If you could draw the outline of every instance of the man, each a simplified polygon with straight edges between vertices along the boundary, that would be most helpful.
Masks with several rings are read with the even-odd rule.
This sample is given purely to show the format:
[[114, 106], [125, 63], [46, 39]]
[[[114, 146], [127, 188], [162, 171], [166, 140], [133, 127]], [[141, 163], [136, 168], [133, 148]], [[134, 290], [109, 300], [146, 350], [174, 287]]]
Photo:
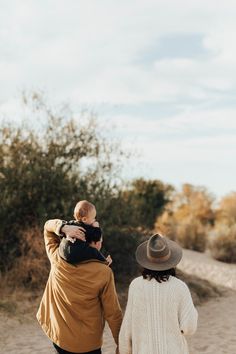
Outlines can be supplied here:
[[[71, 227], [70, 237], [82, 235], [82, 230], [75, 226], [64, 225], [63, 221], [55, 219], [47, 221], [44, 228], [45, 247], [51, 264], [51, 269], [48, 280], [39, 309], [37, 314], [37, 318], [45, 333], [51, 340], [58, 353], [65, 354], [77, 353], [81, 354], [100, 354], [101, 352], [103, 330], [106, 319], [111, 330], [114, 339], [117, 345], [119, 332], [122, 320], [122, 315], [115, 288], [114, 279], [112, 271], [108, 266], [106, 261], [101, 261], [97, 259], [90, 259], [75, 265], [68, 263], [61, 258], [58, 251], [60, 242], [59, 236], [64, 232], [66, 227]], [[97, 241], [91, 241], [91, 247], [95, 247], [99, 250], [101, 246], [101, 240]]]

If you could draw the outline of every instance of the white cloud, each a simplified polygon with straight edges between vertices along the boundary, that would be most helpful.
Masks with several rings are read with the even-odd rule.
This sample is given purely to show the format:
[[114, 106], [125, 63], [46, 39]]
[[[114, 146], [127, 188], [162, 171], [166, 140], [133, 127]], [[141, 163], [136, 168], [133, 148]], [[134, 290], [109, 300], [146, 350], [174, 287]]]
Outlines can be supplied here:
[[180, 137], [185, 140], [192, 139], [194, 135], [200, 136], [202, 135], [211, 137], [214, 134], [219, 135], [227, 133], [230, 135], [236, 131], [236, 109], [228, 109], [208, 110], [190, 109], [186, 108], [185, 112], [176, 115], [165, 117], [161, 117], [157, 110], [157, 116], [149, 118], [148, 115], [139, 117], [124, 114], [114, 115], [112, 119], [116, 123], [118, 131], [120, 131], [120, 135], [132, 136], [130, 135], [140, 136], [148, 140], [150, 135], [154, 134], [159, 138], [171, 135], [173, 139], [178, 140]]
[[[236, 4], [234, 0], [223, 1], [207, 0], [190, 1], [186, 0], [133, 0], [127, 1], [95, 0], [61, 0], [23, 1], [11, 0], [7, 2], [1, 2], [0, 25], [0, 70], [1, 76], [0, 99], [0, 112], [10, 116], [18, 116], [21, 109], [15, 98], [22, 89], [44, 89], [56, 101], [70, 101], [74, 105], [84, 103], [91, 105], [103, 102], [111, 104], [131, 105], [146, 104], [146, 115], [135, 117], [128, 112], [118, 115], [115, 109], [111, 114], [111, 120], [118, 123], [117, 134], [124, 137], [125, 144], [130, 145], [143, 152], [145, 161], [154, 165], [161, 163], [168, 172], [172, 161], [183, 163], [193, 161], [197, 164], [215, 162], [217, 158], [228, 161], [231, 152], [235, 152], [235, 144], [231, 137], [236, 127], [235, 118], [236, 109], [227, 107], [227, 101], [231, 100], [232, 108], [236, 84], [236, 71], [235, 67], [236, 47], [234, 36], [236, 29]], [[161, 39], [173, 36], [178, 40], [182, 36], [198, 34], [202, 39], [203, 55], [189, 58], [180, 55], [166, 58], [158, 59], [158, 46]], [[175, 115], [160, 118], [160, 114], [149, 120], [149, 103], [161, 102], [176, 109]], [[153, 52], [149, 60], [144, 59], [149, 52]], [[165, 155], [153, 154], [164, 150]]]
[[[231, 38], [236, 28], [234, 17], [236, 7], [235, 3], [230, 1], [218, 7], [214, 1], [203, 2], [175, 1], [132, 1], [128, 2], [96, 1], [71, 1], [70, 6], [64, 1], [37, 2], [28, 1], [24, 2], [12, 1], [3, 8], [0, 31], [2, 59], [0, 66], [4, 74], [5, 88], [1, 90], [3, 98], [15, 91], [15, 86], [35, 85], [52, 88], [58, 96], [72, 96], [76, 100], [85, 101], [122, 103], [129, 102], [172, 101], [183, 95], [198, 99], [206, 98], [208, 89], [228, 89], [235, 85], [235, 72], [232, 60], [235, 52], [235, 45]], [[141, 64], [135, 64], [140, 55], [151, 46], [158, 47], [158, 39], [164, 35], [181, 33], [202, 33], [204, 37], [203, 45], [212, 52], [212, 56], [203, 61], [167, 60], [146, 67]]]

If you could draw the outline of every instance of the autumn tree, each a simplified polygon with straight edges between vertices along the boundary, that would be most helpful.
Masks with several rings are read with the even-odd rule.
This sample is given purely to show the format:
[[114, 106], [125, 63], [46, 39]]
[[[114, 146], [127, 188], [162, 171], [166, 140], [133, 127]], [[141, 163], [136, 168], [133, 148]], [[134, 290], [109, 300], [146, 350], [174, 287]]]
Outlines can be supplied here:
[[213, 225], [215, 216], [214, 214], [213, 207], [214, 197], [209, 193], [205, 187], [194, 186], [190, 184], [184, 184], [181, 191], [175, 195], [173, 206], [173, 210], [175, 213], [175, 218], [179, 221], [187, 218], [191, 220], [196, 219], [203, 225]]
[[230, 226], [236, 224], [236, 192], [233, 192], [227, 195], [222, 198], [217, 209], [217, 220], [219, 223], [223, 223]]
[[207, 233], [209, 228], [214, 224], [215, 216], [213, 205], [214, 199], [212, 195], [203, 187], [194, 186], [190, 184], [184, 184], [180, 192], [176, 192], [173, 196], [171, 203], [169, 203], [163, 215], [156, 221], [156, 229], [164, 230], [164, 231], [170, 238], [178, 240], [182, 245], [184, 247], [200, 251], [204, 251], [207, 243]]

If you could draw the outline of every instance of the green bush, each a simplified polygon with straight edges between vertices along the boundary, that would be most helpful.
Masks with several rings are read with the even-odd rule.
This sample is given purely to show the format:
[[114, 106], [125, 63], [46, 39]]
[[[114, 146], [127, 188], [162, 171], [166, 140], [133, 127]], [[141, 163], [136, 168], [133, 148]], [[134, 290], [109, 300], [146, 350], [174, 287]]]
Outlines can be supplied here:
[[137, 263], [135, 259], [135, 252], [138, 245], [140, 244], [144, 237], [142, 233], [138, 230], [131, 227], [123, 228], [112, 227], [108, 229], [104, 230], [104, 243], [102, 251], [103, 251], [105, 255], [110, 254], [113, 260], [112, 268], [117, 276], [122, 275], [132, 276], [137, 273]]
[[146, 228], [153, 229], [157, 217], [161, 215], [164, 209], [165, 205], [169, 202], [171, 193], [173, 192], [173, 188], [170, 184], [165, 184], [159, 180], [144, 180], [143, 178], [139, 178], [134, 180], [122, 193], [122, 199], [125, 201], [126, 205], [130, 206], [129, 214], [126, 215], [126, 220], [128, 216], [128, 223], [133, 225], [133, 226]]
[[211, 241], [209, 244], [209, 248], [213, 257], [218, 260], [221, 261], [231, 263], [236, 263], [236, 225], [231, 226], [223, 225], [222, 225], [215, 229], [215, 236]]

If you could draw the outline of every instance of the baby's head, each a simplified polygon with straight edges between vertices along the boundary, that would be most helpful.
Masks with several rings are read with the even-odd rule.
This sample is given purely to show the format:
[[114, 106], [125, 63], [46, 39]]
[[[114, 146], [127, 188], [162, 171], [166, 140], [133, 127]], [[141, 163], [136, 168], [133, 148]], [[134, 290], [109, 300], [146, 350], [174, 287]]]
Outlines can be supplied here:
[[85, 200], [82, 200], [77, 203], [74, 209], [74, 217], [76, 221], [80, 221], [84, 223], [84, 224], [93, 225], [96, 221], [96, 210], [95, 206], [91, 203]]

